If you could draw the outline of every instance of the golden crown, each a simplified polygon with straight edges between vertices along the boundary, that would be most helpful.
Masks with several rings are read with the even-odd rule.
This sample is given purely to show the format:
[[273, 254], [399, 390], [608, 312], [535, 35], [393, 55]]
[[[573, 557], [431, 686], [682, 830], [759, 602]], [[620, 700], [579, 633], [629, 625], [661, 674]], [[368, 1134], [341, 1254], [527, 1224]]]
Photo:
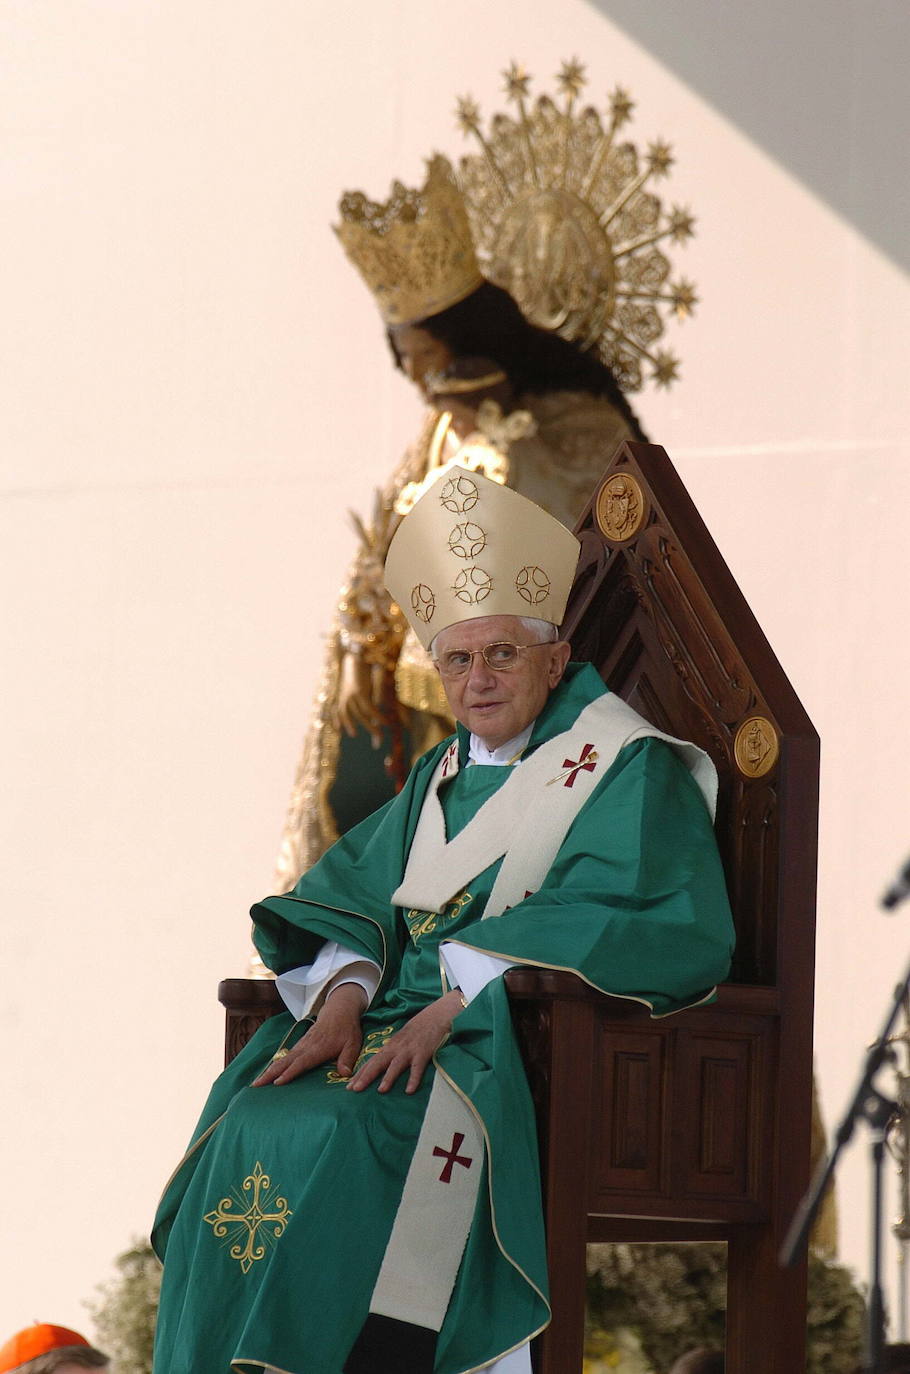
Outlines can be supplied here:
[[342, 222], [334, 228], [346, 253], [369, 287], [387, 324], [411, 323], [431, 316], [469, 296], [482, 282], [465, 207], [448, 161], [438, 153], [429, 160], [423, 189], [412, 189], [394, 181], [387, 203], [373, 203], [361, 192], [346, 192], [338, 203]]

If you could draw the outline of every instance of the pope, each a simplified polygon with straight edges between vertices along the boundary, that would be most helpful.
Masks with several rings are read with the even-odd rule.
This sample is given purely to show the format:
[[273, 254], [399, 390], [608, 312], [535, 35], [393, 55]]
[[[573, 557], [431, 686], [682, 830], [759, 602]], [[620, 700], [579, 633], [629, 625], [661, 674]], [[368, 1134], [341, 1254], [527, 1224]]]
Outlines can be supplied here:
[[162, 1198], [153, 1238], [165, 1265], [156, 1349], [155, 1374], [283, 1371], [287, 1374], [529, 1374], [529, 1340], [548, 1323], [547, 1280], [533, 1109], [511, 1023], [503, 973], [518, 964], [573, 971], [594, 987], [663, 1014], [708, 998], [730, 967], [732, 925], [712, 824], [717, 775], [700, 749], [662, 734], [604, 687], [593, 666], [574, 663], [558, 631], [577, 562], [578, 540], [559, 522], [511, 489], [456, 466], [425, 492], [402, 523], [387, 555], [386, 584], [432, 657], [457, 723], [457, 733], [418, 760], [400, 796], [341, 838], [289, 893], [266, 898], [253, 908], [257, 949], [276, 977], [287, 1012], [268, 1020], [215, 1083], [191, 1144]]

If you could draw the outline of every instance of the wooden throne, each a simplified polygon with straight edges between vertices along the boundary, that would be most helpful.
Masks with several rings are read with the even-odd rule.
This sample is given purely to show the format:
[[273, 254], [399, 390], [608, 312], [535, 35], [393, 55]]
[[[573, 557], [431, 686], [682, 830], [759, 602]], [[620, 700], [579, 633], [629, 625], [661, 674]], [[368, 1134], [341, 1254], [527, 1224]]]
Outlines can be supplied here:
[[[818, 743], [815, 732], [663, 449], [631, 442], [621, 445], [577, 528], [583, 548], [564, 628], [575, 658], [593, 661], [609, 685], [663, 730], [697, 742], [710, 753], [721, 777], [717, 829], [737, 930], [735, 968], [714, 1004], [654, 1021], [639, 1005], [599, 995], [572, 975], [522, 969], [506, 975], [538, 1117], [544, 1183], [553, 1320], [535, 1352], [538, 1374], [580, 1374], [582, 1366], [587, 1241], [726, 1240], [728, 1248], [727, 1374], [802, 1374], [805, 1369], [805, 1267], [781, 1271], [776, 1255], [809, 1176]], [[278, 1000], [272, 983], [229, 979], [218, 992], [228, 1010], [227, 1055], [230, 1059]]]

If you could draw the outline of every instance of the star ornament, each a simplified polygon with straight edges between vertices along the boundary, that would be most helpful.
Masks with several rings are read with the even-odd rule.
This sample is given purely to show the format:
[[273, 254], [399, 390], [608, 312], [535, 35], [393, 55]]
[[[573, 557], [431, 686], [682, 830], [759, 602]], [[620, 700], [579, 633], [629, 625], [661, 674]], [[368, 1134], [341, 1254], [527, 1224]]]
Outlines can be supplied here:
[[679, 360], [672, 354], [667, 351], [659, 351], [654, 358], [655, 370], [653, 376], [657, 386], [667, 388], [679, 377]]
[[619, 128], [630, 120], [636, 103], [631, 99], [629, 94], [624, 88], [617, 86], [609, 99], [612, 118], [615, 127]]
[[687, 210], [678, 206], [673, 208], [669, 218], [668, 226], [673, 239], [676, 243], [681, 243], [693, 236], [695, 220], [691, 213]]
[[693, 283], [685, 279], [681, 279], [677, 284], [671, 284], [670, 293], [671, 304], [679, 321], [691, 316], [699, 300]]
[[647, 157], [650, 171], [653, 175], [660, 177], [668, 173], [674, 162], [671, 146], [663, 141], [659, 140], [649, 145]]
[[513, 61], [510, 67], [503, 74], [505, 83], [504, 90], [510, 100], [520, 101], [528, 97], [531, 78], [524, 67]]
[[585, 66], [576, 58], [564, 62], [556, 79], [560, 90], [571, 100], [576, 99], [586, 84]]
[[474, 133], [479, 129], [481, 116], [479, 107], [476, 101], [470, 96], [458, 98], [456, 110], [456, 118], [463, 133]]

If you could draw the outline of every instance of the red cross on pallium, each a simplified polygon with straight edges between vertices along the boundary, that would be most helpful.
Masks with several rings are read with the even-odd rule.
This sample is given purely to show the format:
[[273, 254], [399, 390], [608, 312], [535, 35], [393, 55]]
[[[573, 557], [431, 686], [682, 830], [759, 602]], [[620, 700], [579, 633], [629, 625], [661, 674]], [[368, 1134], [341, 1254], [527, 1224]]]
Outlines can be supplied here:
[[441, 775], [444, 779], [447, 776], [450, 768], [455, 762], [457, 758], [457, 744], [453, 744], [447, 751], [444, 760]]
[[568, 758], [563, 760], [563, 767], [569, 769], [570, 771], [564, 782], [564, 786], [569, 788], [573, 786], [576, 777], [580, 771], [584, 770], [593, 772], [596, 765], [597, 755], [592, 744], [586, 743], [583, 748], [578, 761], [574, 761]]
[[453, 1136], [453, 1143], [448, 1151], [438, 1146], [433, 1148], [433, 1155], [443, 1158], [446, 1162], [438, 1180], [447, 1184], [451, 1182], [452, 1171], [455, 1164], [459, 1164], [469, 1169], [473, 1161], [470, 1157], [460, 1156], [458, 1152], [464, 1141], [464, 1134], [456, 1132]]

